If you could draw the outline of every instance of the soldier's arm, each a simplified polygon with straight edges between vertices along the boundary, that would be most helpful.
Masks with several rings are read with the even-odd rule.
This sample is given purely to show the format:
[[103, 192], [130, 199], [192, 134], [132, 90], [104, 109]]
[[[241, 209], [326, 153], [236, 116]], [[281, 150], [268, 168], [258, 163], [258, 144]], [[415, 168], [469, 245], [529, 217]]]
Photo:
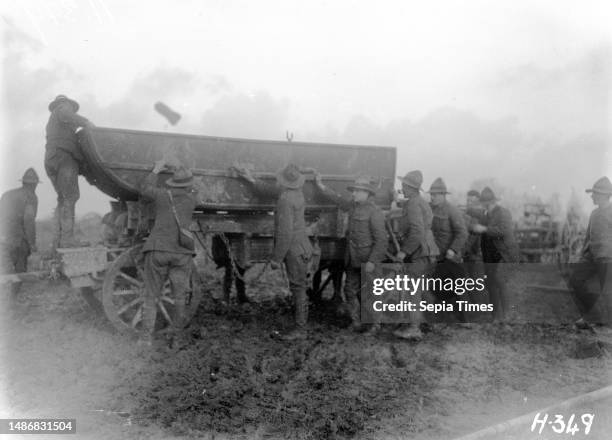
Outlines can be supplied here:
[[352, 200], [343, 197], [332, 189], [328, 187], [323, 185], [319, 186], [320, 185], [315, 185], [319, 191], [322, 196], [338, 206], [341, 210], [347, 211], [351, 209], [352, 204]]
[[26, 205], [24, 210], [23, 221], [26, 239], [31, 249], [36, 249], [36, 234], [35, 221], [37, 213], [38, 200], [35, 194], [31, 199], [26, 202]]
[[424, 236], [425, 236], [425, 228], [421, 211], [418, 205], [411, 204], [404, 208], [404, 214], [400, 221], [400, 229], [399, 233], [402, 237], [400, 244], [400, 248], [402, 252], [409, 256], [415, 253], [421, 244]]
[[453, 231], [453, 240], [450, 245], [450, 249], [451, 249], [457, 254], [461, 254], [465, 246], [467, 241], [468, 235], [467, 229], [462, 215], [458, 209], [453, 206], [451, 206], [449, 213], [449, 217], [452, 233]]
[[141, 182], [140, 187], [140, 192], [143, 197], [150, 200], [154, 200], [165, 192], [163, 189], [157, 187], [159, 173], [165, 165], [160, 162], [156, 162], [156, 163], [151, 173]]
[[486, 227], [485, 234], [492, 237], [502, 238], [507, 231], [511, 231], [512, 227], [512, 221], [510, 212], [505, 209], [499, 209], [497, 215], [491, 216], [489, 222]]
[[368, 260], [369, 262], [376, 263], [380, 262], [384, 259], [388, 244], [388, 238], [385, 226], [384, 216], [379, 209], [375, 209], [370, 219], [370, 226], [374, 241]]
[[275, 213], [276, 218], [275, 221], [274, 246], [272, 260], [276, 262], [280, 262], [283, 261], [290, 247], [292, 234], [293, 218], [293, 209], [288, 199], [282, 198], [278, 201]]
[[59, 120], [64, 123], [68, 124], [75, 130], [79, 127], [84, 127], [90, 125], [90, 121], [86, 118], [74, 112], [71, 103], [65, 103], [60, 105], [58, 109], [56, 110], [58, 114]]

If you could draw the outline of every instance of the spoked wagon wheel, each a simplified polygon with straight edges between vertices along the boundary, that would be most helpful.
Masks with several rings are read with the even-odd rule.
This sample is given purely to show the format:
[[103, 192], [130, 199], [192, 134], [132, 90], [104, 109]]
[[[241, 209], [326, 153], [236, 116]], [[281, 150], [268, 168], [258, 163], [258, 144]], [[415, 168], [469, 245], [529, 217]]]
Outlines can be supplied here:
[[[89, 286], [80, 288], [81, 297], [83, 298], [96, 314], [100, 314], [104, 313], [103, 303], [102, 298], [103, 282], [105, 274], [105, 271], [97, 274], [95, 278], [96, 282], [95, 286]], [[121, 249], [112, 249], [108, 251], [107, 260], [109, 263], [113, 262], [122, 251]]]
[[[125, 250], [111, 265], [106, 273], [103, 286], [103, 302], [105, 313], [114, 326], [121, 332], [136, 334], [142, 333], [142, 310], [145, 292], [144, 277], [144, 257], [141, 244]], [[156, 330], [162, 330], [174, 324], [176, 320], [175, 297], [167, 281], [162, 290], [161, 297], [157, 299]], [[195, 266], [193, 264], [189, 290], [187, 294], [185, 313], [185, 323], [189, 322], [195, 314], [202, 296], [201, 282]]]

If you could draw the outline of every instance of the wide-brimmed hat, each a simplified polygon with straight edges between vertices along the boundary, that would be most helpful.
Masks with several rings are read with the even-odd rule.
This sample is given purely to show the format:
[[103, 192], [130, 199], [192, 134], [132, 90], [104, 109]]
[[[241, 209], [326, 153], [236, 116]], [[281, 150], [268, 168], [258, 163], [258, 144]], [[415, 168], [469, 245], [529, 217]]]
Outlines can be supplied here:
[[438, 178], [434, 180], [435, 181], [431, 184], [429, 192], [428, 190], [428, 193], [433, 194], [449, 194], [451, 193], [447, 191], [447, 188], [445, 182], [441, 179], [443, 178]]
[[65, 95], [59, 95], [49, 104], [48, 109], [52, 112], [55, 108], [58, 105], [62, 102], [70, 102], [74, 107], [74, 111], [76, 112], [78, 111], [80, 107], [77, 101], [74, 100], [69, 98]]
[[471, 190], [469, 190], [467, 194], [468, 197], [476, 197], [480, 198], [480, 194], [477, 190], [473, 189]]
[[171, 187], [188, 187], [193, 185], [194, 181], [193, 175], [190, 170], [183, 167], [179, 167], [174, 173], [173, 177], [167, 180], [166, 184]]
[[586, 193], [597, 193], [609, 195], [612, 195], [612, 183], [609, 178], [604, 176], [596, 181], [591, 189], [586, 189]]
[[421, 170], [414, 170], [409, 172], [404, 176], [397, 176], [403, 183], [410, 187], [420, 190], [422, 190], [421, 185], [422, 187], [423, 177]]
[[35, 168], [28, 168], [25, 172], [21, 180], [24, 183], [33, 183], [37, 184], [40, 183], [40, 179], [39, 179], [38, 175], [34, 169]]
[[296, 189], [302, 187], [304, 183], [305, 179], [298, 166], [294, 164], [289, 164], [277, 172], [277, 181], [280, 186], [291, 189]]
[[479, 198], [481, 202], [486, 202], [497, 201], [499, 200], [495, 195], [492, 189], [488, 187], [485, 187], [482, 191]]
[[358, 176], [353, 184], [348, 186], [347, 188], [349, 191], [362, 190], [368, 192], [373, 195], [377, 192], [376, 191], [373, 186], [369, 177], [365, 176]]

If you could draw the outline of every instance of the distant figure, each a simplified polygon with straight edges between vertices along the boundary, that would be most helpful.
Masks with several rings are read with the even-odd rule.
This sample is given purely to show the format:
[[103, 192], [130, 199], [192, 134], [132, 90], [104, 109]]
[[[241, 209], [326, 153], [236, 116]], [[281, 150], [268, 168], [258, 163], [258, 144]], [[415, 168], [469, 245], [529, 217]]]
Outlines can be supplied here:
[[1, 269], [3, 274], [27, 272], [27, 261], [30, 254], [36, 251], [36, 237], [35, 220], [37, 213], [38, 200], [35, 191], [37, 186], [40, 182], [37, 173], [33, 168], [28, 168], [22, 178], [22, 187], [10, 190], [4, 193], [0, 200], [0, 241]]
[[78, 247], [84, 245], [74, 238], [75, 205], [80, 196], [78, 184], [78, 177], [83, 160], [82, 154], [78, 145], [76, 133], [78, 128], [94, 126], [89, 120], [77, 114], [79, 107], [78, 103], [64, 95], [58, 95], [48, 106], [51, 113], [46, 128], [46, 140], [45, 169], [57, 194], [58, 203], [55, 213], [55, 227], [54, 248], [61, 247]]
[[145, 298], [142, 311], [142, 324], [143, 332], [141, 343], [151, 345], [157, 311], [157, 301], [160, 297], [164, 283], [168, 278], [174, 296], [176, 315], [174, 325], [175, 332], [181, 330], [185, 324], [186, 295], [189, 288], [195, 244], [189, 233], [187, 237], [181, 232], [189, 228], [196, 203], [196, 196], [193, 190], [194, 179], [192, 173], [183, 167], [176, 168], [173, 177], [167, 180], [163, 188], [157, 186], [158, 174], [168, 166], [166, 159], [162, 159], [155, 164], [152, 171], [141, 184], [140, 188], [142, 196], [154, 202], [155, 212], [155, 223], [142, 249], [145, 256]]
[[[217, 234], [212, 237], [212, 256], [217, 268], [224, 267], [223, 292], [223, 301], [229, 306], [232, 286], [235, 283], [238, 303], [243, 304], [249, 302], [246, 292], [244, 277], [246, 269], [242, 267], [235, 261], [233, 267], [231, 257], [222, 236]], [[237, 273], [234, 273], [234, 268]]]
[[510, 210], [500, 206], [494, 193], [489, 187], [485, 187], [480, 196], [480, 202], [484, 209], [483, 224], [478, 223], [472, 227], [473, 232], [481, 234], [481, 249], [485, 268], [486, 286], [494, 309], [493, 313], [494, 321], [505, 322], [508, 305], [507, 290], [506, 286], [509, 278], [509, 263], [517, 263], [519, 259], [519, 250], [514, 234], [514, 228]]
[[577, 322], [577, 326], [589, 326], [583, 318], [593, 304], [587, 304], [588, 292], [585, 284], [591, 277], [597, 276], [599, 280], [601, 291], [607, 313], [606, 322], [609, 332], [612, 321], [612, 204], [610, 200], [612, 193], [612, 184], [607, 177], [602, 177], [586, 192], [591, 194], [592, 201], [598, 207], [590, 214], [586, 235], [579, 262], [573, 268], [569, 283], [573, 293], [575, 301], [580, 313], [582, 322]]

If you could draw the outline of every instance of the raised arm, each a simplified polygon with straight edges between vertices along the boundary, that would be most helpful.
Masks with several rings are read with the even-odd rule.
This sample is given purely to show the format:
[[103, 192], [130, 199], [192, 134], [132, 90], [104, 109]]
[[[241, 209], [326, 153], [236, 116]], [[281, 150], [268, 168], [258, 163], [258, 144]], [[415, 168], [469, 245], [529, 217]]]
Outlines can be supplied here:
[[152, 201], [156, 199], [159, 195], [165, 192], [165, 191], [157, 186], [159, 173], [166, 167], [166, 161], [163, 159], [156, 162], [152, 171], [141, 183], [139, 188], [141, 195], [145, 198]]
[[330, 188], [323, 184], [321, 175], [316, 171], [314, 172], [315, 178], [315, 185], [321, 195], [335, 204], [341, 209], [347, 211], [352, 207], [352, 200], [343, 197]]

